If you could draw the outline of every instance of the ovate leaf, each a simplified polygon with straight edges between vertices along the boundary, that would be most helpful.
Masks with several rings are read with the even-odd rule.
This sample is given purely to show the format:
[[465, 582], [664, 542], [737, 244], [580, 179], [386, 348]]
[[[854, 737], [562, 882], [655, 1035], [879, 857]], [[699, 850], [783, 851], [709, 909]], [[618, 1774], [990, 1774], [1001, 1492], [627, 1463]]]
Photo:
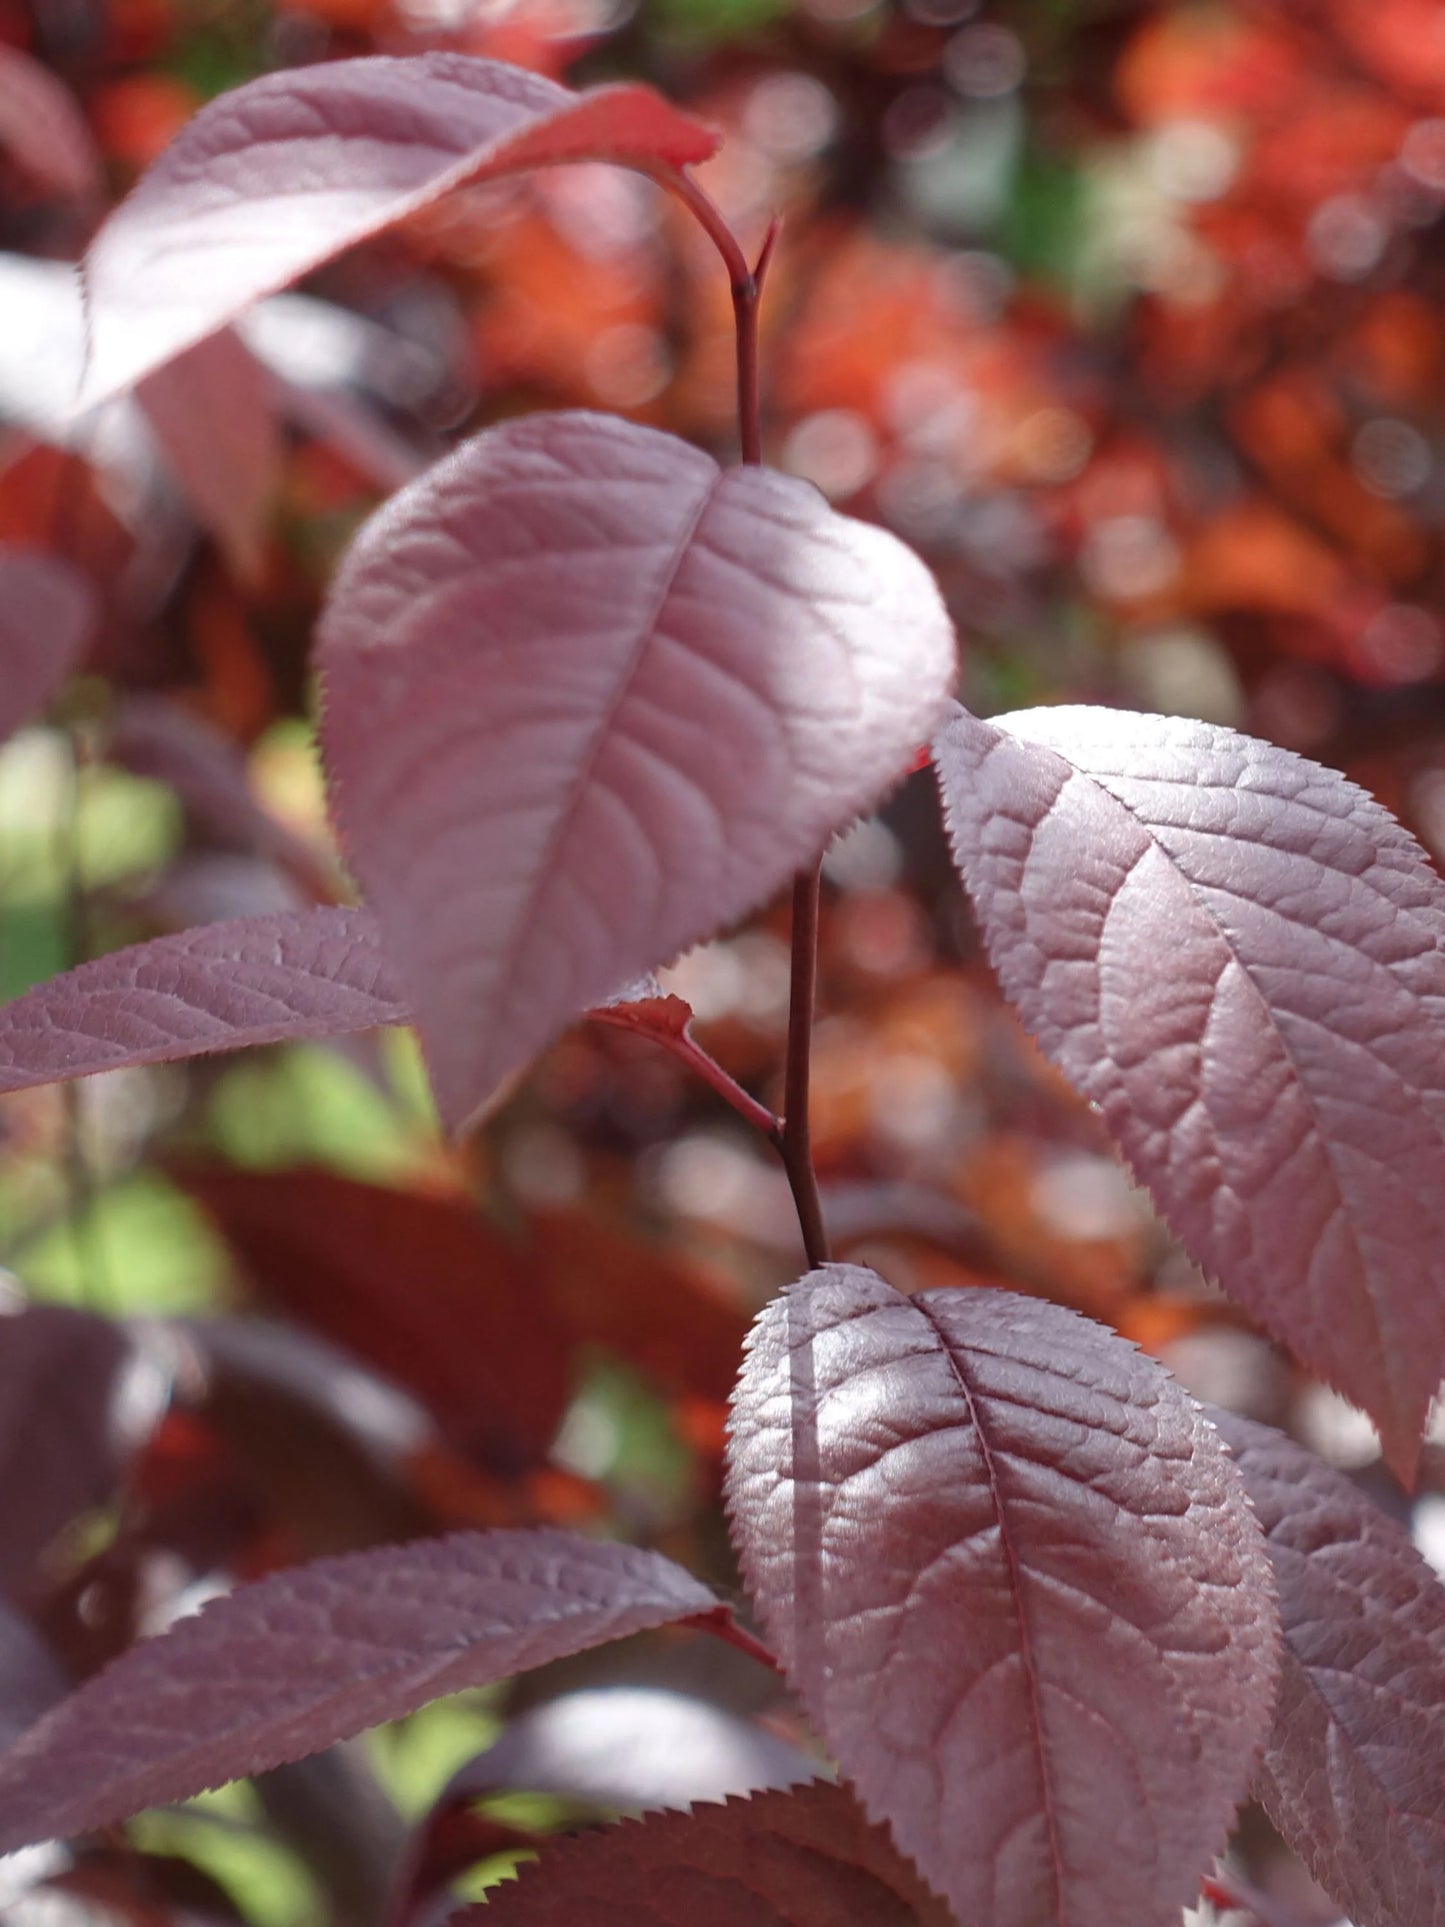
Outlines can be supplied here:
[[1349, 1479], [1276, 1431], [1221, 1411], [1215, 1419], [1234, 1452], [1267, 1539], [1277, 1581], [1285, 1647], [1278, 1712], [1256, 1779], [1256, 1792], [1277, 1827], [1319, 1881], [1360, 1927], [1441, 1927], [1445, 1920], [1445, 1591], [1403, 1529], [1371, 1503]]
[[395, 499], [367, 525], [342, 568], [322, 623], [323, 745], [340, 832], [412, 1001], [444, 1121], [462, 1128], [503, 1079], [588, 1006], [759, 904], [906, 769], [914, 745], [935, 723], [954, 673], [953, 633], [930, 575], [892, 536], [833, 514], [809, 485], [753, 467], [725, 470], [677, 439], [609, 417], [569, 414], [532, 418], [482, 434]]
[[623, 84], [580, 96], [534, 73], [460, 54], [434, 53], [413, 57], [342, 60], [268, 74], [218, 98], [190, 122], [95, 237], [85, 264], [94, 332], [86, 402], [113, 394], [212, 332], [262, 296], [283, 288], [345, 248], [430, 205], [452, 189], [524, 168], [592, 158], [663, 170], [704, 159], [715, 150], [716, 136], [644, 87]]
[[541, 1860], [492, 1893], [487, 1904], [459, 1917], [471, 1927], [577, 1927], [577, 1923], [619, 1922], [640, 1927], [742, 1927], [742, 1923], [786, 1923], [788, 1927], [955, 1927], [949, 1912], [927, 1889], [881, 1828], [870, 1825], [845, 1789], [824, 1783], [790, 1792], [774, 1792], [679, 1814], [659, 1814], [547, 1847]]
[[809, 1274], [761, 1314], [735, 1398], [727, 1487], [733, 1527], [749, 1589], [790, 1680], [850, 1782], [969, 1927], [1173, 1927], [1225, 1835], [1271, 1717], [1277, 1635], [1268, 1560], [1236, 1470], [1203, 1415], [1157, 1364], [1105, 1329], [1058, 1306], [991, 1290], [934, 1290], [907, 1299], [861, 1266], [831, 1265]]
[[0, 742], [40, 714], [70, 672], [79, 664], [96, 620], [93, 599], [85, 579], [66, 564], [42, 553], [0, 546]]
[[953, 847], [1005, 991], [1053, 1059], [1091, 1100], [1190, 1254], [1304, 1362], [1374, 1418], [1394, 1468], [1411, 1477], [1425, 1414], [1445, 1371], [1445, 1294], [1439, 1289], [1439, 1253], [1445, 1245], [1445, 949], [1445, 892], [1421, 849], [1380, 805], [1342, 777], [1283, 750], [1204, 723], [1063, 707], [982, 722], [959, 710], [937, 740], [936, 757]]
[[103, 1071], [302, 1037], [338, 1035], [410, 1019], [389, 982], [374, 923], [362, 910], [327, 909], [216, 923], [117, 951], [41, 984], [0, 1008], [0, 1092]]
[[717, 1610], [715, 1597], [679, 1567], [653, 1553], [554, 1530], [459, 1534], [315, 1562], [245, 1586], [125, 1653], [56, 1708], [0, 1758], [0, 1853], [40, 1839], [68, 1837], [312, 1753], [442, 1695], [485, 1684], [632, 1633]]

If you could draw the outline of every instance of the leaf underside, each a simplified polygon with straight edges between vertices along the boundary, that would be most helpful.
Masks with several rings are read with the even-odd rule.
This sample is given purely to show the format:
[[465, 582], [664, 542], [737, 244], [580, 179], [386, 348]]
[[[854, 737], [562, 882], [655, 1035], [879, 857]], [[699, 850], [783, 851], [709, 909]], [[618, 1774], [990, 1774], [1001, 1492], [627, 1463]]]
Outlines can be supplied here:
[[882, 1829], [869, 1823], [845, 1788], [823, 1783], [800, 1789], [696, 1806], [690, 1814], [655, 1814], [545, 1848], [541, 1860], [522, 1869], [518, 1882], [495, 1888], [485, 1904], [458, 1917], [472, 1927], [658, 1927], [743, 1927], [743, 1922], [796, 1927], [953, 1927], [951, 1914], [928, 1890]]
[[712, 132], [643, 86], [618, 85], [580, 96], [537, 74], [458, 53], [330, 61], [265, 75], [212, 101], [194, 117], [97, 234], [84, 263], [94, 340], [84, 399], [87, 405], [112, 395], [338, 253], [431, 205], [452, 189], [525, 168], [593, 158], [662, 171], [706, 159], [718, 144]]
[[1161, 1368], [1114, 1335], [1061, 1307], [987, 1290], [938, 1290], [906, 1299], [861, 1266], [831, 1265], [809, 1274], [760, 1316], [734, 1402], [728, 1501], [748, 1588], [796, 1691], [851, 1784], [970, 1927], [1174, 1927], [1227, 1830], [1270, 1720], [1277, 1639], [1267, 1557], [1237, 1474], [1212, 1429]]
[[324, 754], [340, 836], [410, 994], [444, 1122], [460, 1130], [501, 1083], [570, 1020], [625, 982], [752, 910], [898, 779], [941, 711], [955, 667], [952, 629], [928, 571], [891, 536], [834, 514], [810, 486], [754, 467], [725, 470], [678, 439], [608, 417], [579, 413], [529, 418], [482, 434], [392, 501], [366, 526], [339, 573], [320, 631]]
[[1445, 1590], [1401, 1527], [1375, 1507], [1351, 1480], [1281, 1434], [1232, 1414], [1218, 1413], [1215, 1420], [1233, 1451], [1266, 1536], [1276, 1575], [1285, 1646], [1276, 1721], [1256, 1775], [1256, 1793], [1284, 1838], [1358, 1927], [1441, 1927], [1445, 1920]]
[[626, 1635], [717, 1610], [716, 1598], [682, 1569], [652, 1552], [546, 1529], [459, 1534], [319, 1561], [243, 1587], [131, 1649], [78, 1689], [0, 1758], [0, 1852], [85, 1831], [307, 1755], [450, 1692], [485, 1684]]
[[1372, 1415], [1396, 1472], [1412, 1477], [1425, 1415], [1445, 1371], [1445, 1296], [1439, 1289], [1439, 1251], [1445, 1247], [1445, 949], [1445, 891], [1421, 849], [1379, 804], [1340, 776], [1290, 753], [1208, 724], [1064, 707], [1023, 713], [987, 725], [959, 710], [937, 738], [936, 758], [953, 848], [1004, 990], [1049, 1054], [1092, 1102], [1190, 1255], [1314, 1371]]

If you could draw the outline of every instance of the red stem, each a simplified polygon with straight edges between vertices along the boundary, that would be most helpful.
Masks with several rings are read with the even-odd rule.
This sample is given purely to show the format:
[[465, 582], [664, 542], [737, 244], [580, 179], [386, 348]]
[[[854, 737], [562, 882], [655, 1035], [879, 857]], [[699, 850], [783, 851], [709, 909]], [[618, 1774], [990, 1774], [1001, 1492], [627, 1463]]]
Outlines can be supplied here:
[[683, 1622], [711, 1634], [746, 1654], [775, 1673], [781, 1673], [781, 1666], [777, 1657], [759, 1640], [736, 1620], [730, 1607], [724, 1605]]
[[[796, 877], [793, 890], [791, 983], [783, 1118], [768, 1132], [779, 1151], [792, 1192], [809, 1265], [814, 1268], [828, 1261], [829, 1247], [811, 1150], [809, 1103], [811, 1039], [815, 997], [821, 868], [816, 864]], [[758, 313], [762, 287], [781, 228], [776, 216], [770, 223], [755, 265], [750, 268], [741, 246], [718, 208], [690, 176], [680, 171], [666, 181], [692, 211], [717, 248], [729, 275], [736, 331], [738, 413], [742, 461], [752, 466], [761, 462], [761, 430], [758, 373]]]

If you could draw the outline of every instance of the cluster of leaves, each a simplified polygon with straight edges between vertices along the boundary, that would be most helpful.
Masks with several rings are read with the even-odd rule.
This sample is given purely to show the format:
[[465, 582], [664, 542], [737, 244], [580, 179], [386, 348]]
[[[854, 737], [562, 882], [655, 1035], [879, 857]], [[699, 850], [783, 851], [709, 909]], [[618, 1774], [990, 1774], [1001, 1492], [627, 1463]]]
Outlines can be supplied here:
[[[1291, 1905], [1210, 1870], [1250, 1789], [1324, 1890], [1363, 1927], [1444, 1916], [1441, 1590], [1403, 1527], [1282, 1432], [1195, 1401], [1120, 1333], [1174, 1335], [1118, 1286], [1122, 1236], [1080, 1268], [1000, 1208], [1009, 1167], [982, 1154], [962, 1201], [921, 1182], [949, 1153], [949, 1114], [906, 1100], [891, 1162], [850, 1118], [850, 1034], [811, 1033], [817, 923], [862, 981], [914, 976], [878, 1023], [912, 1035], [891, 1063], [987, 1085], [992, 1046], [1036, 1104], [1059, 1100], [953, 971], [927, 971], [917, 903], [885, 873], [898, 841], [874, 820], [883, 884], [820, 902], [821, 851], [931, 761], [952, 856], [1004, 995], [1110, 1137], [1188, 1258], [1300, 1367], [1365, 1411], [1408, 1487], [1445, 1361], [1436, 1267], [1445, 1109], [1445, 891], [1415, 838], [1333, 769], [1221, 724], [1070, 704], [981, 718], [957, 704], [953, 606], [978, 630], [978, 706], [1040, 673], [1014, 639], [1080, 576], [1148, 660], [1184, 615], [1271, 621], [1297, 658], [1390, 690], [1430, 674], [1427, 531], [1406, 545], [1384, 506], [1422, 431], [1366, 419], [1343, 498], [1331, 359], [1346, 328], [1387, 349], [1434, 336], [1408, 235], [1435, 218], [1427, 71], [1395, 6], [1384, 56], [1344, 4], [1319, 23], [1164, 10], [1110, 52], [1117, 101], [1174, 168], [1217, 169], [1197, 225], [1171, 227], [1177, 274], [1134, 308], [1145, 390], [1066, 393], [1061, 318], [985, 300], [990, 269], [811, 222], [776, 261], [778, 469], [760, 464], [759, 299], [777, 228], [747, 255], [695, 172], [750, 224], [712, 125], [639, 82], [563, 86], [558, 21], [541, 9], [421, 40], [370, 3], [219, 97], [190, 118], [186, 86], [97, 85], [88, 120], [34, 52], [0, 50], [0, 139], [55, 241], [89, 226], [103, 178], [89, 128], [143, 109], [176, 134], [87, 246], [83, 300], [59, 260], [11, 256], [18, 311], [57, 377], [16, 395], [0, 534], [0, 735], [64, 750], [57, 974], [22, 965], [0, 1019], [15, 1176], [3, 1205], [23, 1270], [44, 1281], [47, 1216], [68, 1211], [93, 1291], [116, 1259], [85, 1136], [134, 1164], [157, 1135], [155, 1066], [320, 1038], [391, 1117], [386, 1186], [327, 1169], [240, 1170], [195, 1155], [295, 1105], [289, 1087], [181, 1085], [162, 1195], [201, 1205], [283, 1326], [229, 1315], [137, 1321], [15, 1299], [0, 1344], [5, 1677], [0, 1849], [87, 1835], [246, 1775], [344, 1919], [425, 1919], [459, 1869], [536, 1835], [475, 1801], [503, 1787], [552, 1792], [583, 1813], [722, 1800], [561, 1844], [485, 1903], [502, 1918], [961, 1922], [966, 1927], [1173, 1921], [1200, 1897], [1292, 1921]], [[871, 72], [893, 187], [946, 229], [939, 187], [982, 126], [924, 74], [978, 104], [1013, 95], [1014, 30], [924, 5], [871, 42], [821, 13], [773, 23], [814, 48], [773, 97], [722, 61], [715, 103], [749, 87], [738, 146], [817, 168], [825, 73]], [[729, 1182], [764, 1217], [776, 1153], [810, 1267], [784, 1269], [789, 1230], [742, 1290], [583, 1188], [573, 1141], [591, 1104], [597, 1128], [663, 1151], [672, 1200]], [[435, 462], [457, 344], [442, 351], [290, 287], [302, 277], [367, 296], [388, 280], [386, 236], [421, 260], [481, 263], [495, 290], [476, 335], [499, 391], [564, 408], [506, 409]], [[343, 1790], [296, 1764], [438, 1698], [544, 1670], [557, 1683], [439, 1790], [409, 1841], [357, 1755], [331, 1753]], [[362, 908], [311, 816], [259, 795], [232, 741], [268, 718], [308, 597], [366, 491], [394, 491], [332, 571], [314, 645], [327, 806]], [[185, 1861], [100, 1846], [9, 1865], [76, 1906], [234, 1917], [237, 1899]], [[590, 1444], [626, 1410], [604, 1358], [624, 1358], [725, 1503], [735, 1562], [707, 1531], [710, 1491], [678, 1512]], [[108, 892], [87, 816], [129, 800], [121, 771], [181, 802], [193, 837], [143, 903]], [[561, 1663], [678, 1626], [677, 1676], [782, 1716], [786, 1734], [678, 1692], [631, 1695]], [[1123, 422], [1150, 384], [1250, 464], [1224, 505], [1189, 502], [1179, 458]], [[768, 902], [793, 881], [790, 982], [765, 1023], [697, 1030], [688, 1000], [784, 963]], [[1299, 168], [1310, 130], [1371, 100], [1370, 193]], [[1314, 265], [1352, 295], [1279, 370], [1282, 299]], [[1355, 65], [1272, 141], [1276, 90], [1323, 40]], [[660, 227], [676, 230], [690, 357], [662, 378]], [[101, 1072], [152, 1114], [98, 1133], [69, 1081]], [[157, 615], [180, 603], [200, 706], [175, 703]], [[1256, 693], [1285, 735], [1323, 687], [1269, 670]], [[687, 1106], [730, 1107], [756, 1144], [677, 1129]], [[372, 1032], [406, 1024], [417, 1035], [429, 1098]], [[1077, 261], [1075, 295], [1108, 305], [1119, 264]], [[1080, 23], [1073, 113], [1091, 112], [1093, 28]], [[1053, 523], [1052, 568], [1020, 564], [1019, 529]], [[270, 516], [284, 469], [294, 552], [279, 564]], [[1301, 519], [1341, 516], [1325, 574]], [[1098, 1196], [1098, 1139], [1079, 1115], [1069, 1125]], [[182, 928], [113, 949], [137, 914]], [[744, 463], [710, 456], [735, 407]], [[106, 30], [160, 32], [142, 7]]]

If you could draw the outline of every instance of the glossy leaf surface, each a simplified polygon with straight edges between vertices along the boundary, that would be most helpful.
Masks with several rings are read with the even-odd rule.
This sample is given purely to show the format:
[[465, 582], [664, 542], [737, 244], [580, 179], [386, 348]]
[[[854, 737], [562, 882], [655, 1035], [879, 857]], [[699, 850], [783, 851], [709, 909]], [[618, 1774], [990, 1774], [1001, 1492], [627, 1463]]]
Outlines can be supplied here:
[[86, 401], [114, 393], [344, 249], [429, 206], [452, 189], [524, 168], [594, 158], [663, 169], [705, 159], [717, 145], [713, 134], [645, 88], [626, 84], [579, 96], [536, 74], [461, 54], [435, 53], [411, 57], [332, 61], [266, 75], [216, 99], [190, 122], [97, 235], [85, 262], [95, 332]]
[[547, 1847], [541, 1860], [461, 1917], [472, 1927], [572, 1927], [581, 1920], [637, 1923], [637, 1927], [741, 1927], [741, 1923], [787, 1923], [787, 1927], [954, 1927], [950, 1913], [929, 1892], [881, 1829], [869, 1824], [845, 1789], [823, 1783], [793, 1792], [774, 1792], [679, 1814], [656, 1815]]
[[487, 1683], [608, 1641], [715, 1609], [714, 1596], [679, 1567], [656, 1554], [557, 1531], [467, 1533], [377, 1549], [281, 1572], [212, 1602], [165, 1633], [135, 1646], [79, 1689], [0, 1758], [0, 1850], [98, 1828], [128, 1815], [312, 1753], [445, 1694]]
[[1256, 1793], [1285, 1839], [1359, 1927], [1434, 1927], [1445, 1923], [1445, 1590], [1400, 1526], [1378, 1509], [1351, 1480], [1278, 1432], [1222, 1411], [1215, 1418], [1235, 1455], [1264, 1531], [1276, 1574], [1284, 1641], [1280, 1700], [1272, 1734], [1256, 1776]]
[[63, 562], [37, 552], [0, 545], [0, 741], [39, 716], [68, 674], [77, 666], [90, 639], [95, 619], [92, 593], [84, 579]]
[[1271, 1714], [1277, 1636], [1267, 1557], [1237, 1473], [1204, 1417], [1158, 1365], [1106, 1330], [1061, 1307], [991, 1290], [932, 1290], [907, 1299], [861, 1266], [828, 1265], [793, 1286], [758, 1319], [734, 1404], [727, 1496], [747, 1584], [790, 1680], [849, 1781], [970, 1927], [1173, 1927], [1225, 1836]]
[[982, 723], [960, 710], [938, 738], [936, 756], [953, 846], [1005, 991], [1052, 1058], [1091, 1101], [1191, 1255], [1312, 1369], [1373, 1416], [1395, 1470], [1411, 1477], [1427, 1408], [1445, 1372], [1445, 1305], [1437, 1268], [1445, 1233], [1445, 892], [1421, 849], [1377, 803], [1343, 778], [1288, 752], [1204, 723], [1062, 707]]
[[897, 778], [939, 714], [954, 672], [953, 633], [928, 571], [890, 535], [834, 515], [810, 486], [756, 468], [723, 469], [679, 440], [610, 417], [574, 414], [530, 418], [480, 435], [390, 503], [364, 530], [340, 572], [322, 628], [323, 745], [340, 832], [412, 1000], [444, 1122], [459, 1130], [509, 1074], [590, 1004], [758, 905]]
[[360, 910], [328, 909], [217, 923], [111, 953], [42, 984], [0, 1008], [0, 1092], [103, 1071], [309, 1036], [331, 1036], [409, 1020], [391, 986], [372, 919]]

